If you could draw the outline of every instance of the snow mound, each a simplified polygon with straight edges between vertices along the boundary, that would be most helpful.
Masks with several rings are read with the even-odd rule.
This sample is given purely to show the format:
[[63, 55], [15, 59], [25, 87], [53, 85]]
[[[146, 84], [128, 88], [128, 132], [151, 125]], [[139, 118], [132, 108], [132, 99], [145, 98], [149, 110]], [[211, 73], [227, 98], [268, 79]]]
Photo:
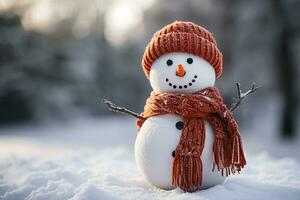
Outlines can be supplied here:
[[[60, 127], [51, 128], [47, 126], [31, 129], [22, 128], [11, 130], [3, 130], [7, 133], [15, 132], [14, 135], [1, 136], [0, 143], [0, 200], [43, 200], [47, 199], [60, 200], [86, 200], [147, 199], [172, 199], [176, 200], [185, 199], [211, 200], [215, 199], [230, 200], [234, 199], [241, 200], [264, 200], [268, 199], [277, 200], [295, 200], [300, 199], [300, 162], [290, 158], [274, 159], [266, 153], [260, 153], [256, 155], [247, 155], [248, 165], [241, 174], [232, 176], [226, 179], [225, 183], [211, 188], [193, 193], [184, 193], [179, 189], [166, 191], [153, 187], [146, 182], [138, 171], [134, 161], [132, 144], [134, 140], [134, 123], [128, 120], [106, 121], [102, 122], [89, 120], [81, 123], [67, 124]], [[125, 146], [119, 145], [119, 140], [113, 138], [123, 134]], [[103, 128], [104, 124], [114, 123], [111, 130]], [[29, 137], [24, 132], [34, 134]], [[79, 134], [86, 139], [77, 141], [81, 138]], [[17, 130], [22, 130], [23, 134], [19, 134]], [[72, 136], [79, 139], [72, 140]], [[99, 131], [105, 129], [105, 133]], [[33, 135], [40, 135], [35, 137]]]

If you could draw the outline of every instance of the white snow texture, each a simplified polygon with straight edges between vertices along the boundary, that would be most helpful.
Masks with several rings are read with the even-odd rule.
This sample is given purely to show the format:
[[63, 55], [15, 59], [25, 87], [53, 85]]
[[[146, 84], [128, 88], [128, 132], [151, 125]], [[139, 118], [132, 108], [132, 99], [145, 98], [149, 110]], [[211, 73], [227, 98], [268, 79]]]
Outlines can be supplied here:
[[[211, 188], [193, 193], [184, 193], [180, 189], [168, 190], [162, 190], [148, 184], [138, 171], [134, 159], [133, 147], [136, 136], [135, 121], [124, 118], [98, 119], [80, 118], [70, 122], [61, 124], [53, 123], [44, 124], [38, 127], [24, 126], [0, 129], [1, 134], [0, 145], [0, 200], [57, 200], [61, 199], [82, 200], [147, 199], [172, 199], [176, 200], [185, 199], [196, 199], [200, 200], [215, 199], [230, 200], [234, 199], [241, 200], [266, 200], [270, 199], [275, 200], [283, 199], [288, 200], [300, 199], [300, 166], [299, 162], [291, 158], [276, 159], [265, 153], [247, 154], [248, 165], [244, 171], [239, 175], [232, 176], [226, 179], [225, 183]], [[246, 141], [246, 145], [250, 144]]]

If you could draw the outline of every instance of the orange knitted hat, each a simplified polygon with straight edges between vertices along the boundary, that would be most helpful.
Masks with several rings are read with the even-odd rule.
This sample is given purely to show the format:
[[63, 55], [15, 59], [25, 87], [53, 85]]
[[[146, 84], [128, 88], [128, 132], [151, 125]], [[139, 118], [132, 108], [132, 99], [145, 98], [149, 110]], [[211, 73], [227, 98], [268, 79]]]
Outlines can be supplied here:
[[217, 78], [222, 74], [223, 61], [223, 57], [217, 46], [217, 44], [214, 38], [210, 32], [204, 28], [191, 22], [176, 21], [172, 23], [162, 28], [162, 29], [155, 33], [145, 50], [142, 61], [143, 70], [149, 79], [149, 75], [152, 63], [158, 58], [163, 55], [167, 53], [174, 52], [184, 52], [193, 54], [198, 56], [204, 59], [214, 67]]

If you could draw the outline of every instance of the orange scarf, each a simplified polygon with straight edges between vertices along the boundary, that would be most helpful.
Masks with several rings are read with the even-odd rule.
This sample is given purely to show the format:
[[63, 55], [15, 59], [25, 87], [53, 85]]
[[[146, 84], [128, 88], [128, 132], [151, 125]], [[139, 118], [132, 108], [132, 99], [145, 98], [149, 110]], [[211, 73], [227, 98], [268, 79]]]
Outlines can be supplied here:
[[[201, 157], [205, 142], [205, 131], [204, 120], [208, 120], [214, 129], [215, 139], [213, 146], [213, 171], [216, 167], [223, 174], [225, 170], [226, 175], [232, 173], [239, 172], [245, 166], [246, 162], [243, 151], [241, 137], [236, 123], [230, 110], [225, 105], [220, 95], [219, 90], [215, 87], [211, 87], [192, 94], [166, 93], [160, 93], [152, 92], [146, 103], [142, 116], [145, 118], [169, 113], [179, 115], [183, 117], [184, 126], [179, 143], [176, 148], [172, 172], [172, 183], [174, 187], [179, 187], [185, 191], [191, 192], [199, 189], [202, 183], [202, 164]], [[144, 120], [138, 120], [138, 129], [142, 126]]]

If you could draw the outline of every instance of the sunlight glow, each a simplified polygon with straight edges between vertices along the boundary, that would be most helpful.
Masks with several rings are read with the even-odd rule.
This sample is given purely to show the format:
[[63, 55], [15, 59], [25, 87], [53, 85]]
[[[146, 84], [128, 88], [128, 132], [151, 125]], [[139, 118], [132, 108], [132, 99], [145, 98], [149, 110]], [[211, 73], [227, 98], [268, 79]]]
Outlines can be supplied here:
[[121, 1], [117, 1], [109, 8], [105, 17], [105, 35], [106, 37], [112, 44], [117, 45], [125, 41], [129, 36], [129, 34], [134, 34], [134, 31], [133, 33], [131, 32], [135, 27], [136, 29], [137, 25], [141, 23], [143, 19], [143, 14], [142, 9], [138, 7], [133, 5], [133, 2], [127, 1], [129, 2]]
[[22, 25], [26, 31], [35, 32], [44, 35], [56, 38], [71, 35], [77, 37], [84, 37], [95, 31], [99, 31], [104, 34], [106, 39], [113, 45], [120, 45], [124, 42], [130, 39], [135, 40], [142, 31], [143, 29], [143, 17], [145, 10], [149, 9], [156, 0], [71, 0], [0, 0], [0, 14], [8, 16], [12, 16], [16, 15], [21, 17]]

